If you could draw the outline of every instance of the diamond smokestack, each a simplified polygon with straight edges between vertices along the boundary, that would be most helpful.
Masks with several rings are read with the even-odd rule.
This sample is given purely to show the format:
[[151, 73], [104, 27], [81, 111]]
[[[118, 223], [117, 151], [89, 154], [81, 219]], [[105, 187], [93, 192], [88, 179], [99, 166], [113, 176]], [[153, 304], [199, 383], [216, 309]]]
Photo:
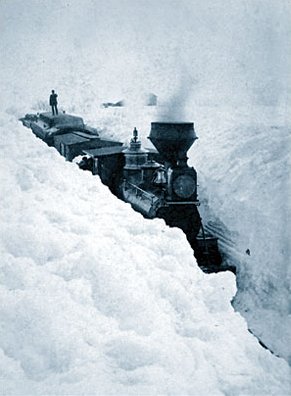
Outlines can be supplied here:
[[159, 152], [165, 161], [169, 163], [173, 166], [177, 165], [178, 161], [186, 164], [187, 160], [187, 152], [197, 138], [194, 129], [194, 124], [190, 122], [152, 122], [150, 134], [148, 138], [153, 144]]

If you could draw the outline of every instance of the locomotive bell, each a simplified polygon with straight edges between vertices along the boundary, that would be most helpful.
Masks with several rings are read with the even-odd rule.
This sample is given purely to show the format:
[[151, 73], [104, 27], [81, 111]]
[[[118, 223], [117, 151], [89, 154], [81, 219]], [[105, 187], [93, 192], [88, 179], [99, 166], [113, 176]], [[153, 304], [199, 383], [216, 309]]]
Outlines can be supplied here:
[[155, 177], [154, 175], [153, 183], [157, 185], [165, 185], [167, 182], [166, 174], [165, 169], [164, 167], [160, 167], [156, 172]]
[[150, 188], [153, 181], [153, 176], [156, 172], [158, 168], [162, 165], [153, 160], [149, 160], [140, 168], [142, 168], [143, 176], [143, 181], [144, 187], [149, 188]]
[[153, 144], [159, 152], [165, 161], [171, 164], [171, 166], [187, 166], [187, 152], [197, 138], [194, 129], [194, 124], [191, 122], [175, 122], [171, 123], [165, 122], [152, 122], [150, 134], [148, 138]]

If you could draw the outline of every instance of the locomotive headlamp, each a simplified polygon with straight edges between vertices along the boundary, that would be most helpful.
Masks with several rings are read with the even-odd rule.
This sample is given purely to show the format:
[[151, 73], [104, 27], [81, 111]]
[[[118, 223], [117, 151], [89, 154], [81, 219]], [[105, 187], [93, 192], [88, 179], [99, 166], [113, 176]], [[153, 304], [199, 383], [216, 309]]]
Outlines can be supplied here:
[[185, 199], [186, 198], [190, 198], [195, 191], [196, 189], [196, 183], [194, 179], [191, 176], [187, 175], [181, 175], [176, 178], [173, 182], [173, 189], [176, 195], [181, 198]]

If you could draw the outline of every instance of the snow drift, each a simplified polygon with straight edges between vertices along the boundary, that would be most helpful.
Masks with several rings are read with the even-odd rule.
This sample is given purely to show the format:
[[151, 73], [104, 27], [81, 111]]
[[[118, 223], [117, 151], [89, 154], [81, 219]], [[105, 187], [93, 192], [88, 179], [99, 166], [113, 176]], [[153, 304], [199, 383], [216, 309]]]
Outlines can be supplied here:
[[[1, 104], [1, 270], [1, 380], [4, 394], [233, 394], [288, 394], [290, 370], [285, 362], [264, 350], [247, 330], [249, 326], [271, 350], [287, 359], [290, 354], [288, 327], [290, 315], [289, 305], [290, 287], [288, 229], [288, 139], [287, 100], [290, 93], [289, 70], [290, 7], [287, 1], [195, 2], [190, 6], [188, 1], [155, 2], [77, 1], [70, 0], [54, 2], [13, 0], [1, 3]], [[190, 153], [190, 160], [197, 169], [200, 181], [200, 200], [209, 207], [203, 215], [220, 238], [226, 259], [238, 267], [237, 292], [233, 274], [205, 275], [197, 268], [191, 251], [181, 231], [167, 228], [161, 220], [147, 221], [131, 210], [129, 206], [116, 200], [97, 179], [69, 164], [17, 123], [17, 118], [31, 111], [47, 109], [47, 96], [52, 88], [59, 92], [60, 108], [84, 116], [89, 124], [102, 128], [105, 135], [126, 141], [135, 125], [140, 131], [145, 144], [151, 122], [170, 115], [194, 122], [199, 139]], [[99, 108], [101, 102], [137, 95], [143, 90], [155, 92], [167, 106], [149, 110], [132, 108], [102, 112]], [[235, 295], [234, 306], [248, 318], [248, 324], [232, 308], [230, 301]]]
[[[238, 291], [234, 300], [234, 306], [247, 318], [250, 329], [273, 351], [291, 362], [291, 333], [290, 300], [291, 277], [289, 264], [290, 256], [290, 225], [287, 219], [290, 218], [290, 155], [289, 157], [291, 123], [284, 108], [256, 106], [252, 108], [243, 108], [200, 109], [196, 116], [201, 134], [196, 149], [192, 151], [193, 162], [200, 168], [200, 176], [203, 181], [203, 202], [211, 208], [203, 219], [210, 222], [212, 231], [219, 237], [225, 258], [237, 267], [237, 283]], [[250, 255], [246, 254], [249, 249]]]
[[234, 274], [205, 275], [197, 267], [190, 248], [182, 232], [165, 226], [162, 220], [146, 220], [132, 211], [128, 205], [117, 200], [99, 180], [88, 173], [79, 171], [76, 165], [64, 161], [54, 149], [50, 148], [17, 123], [14, 117], [4, 114], [1, 121], [1, 132], [5, 137], [5, 144], [2, 148], [5, 166], [1, 173], [1, 188], [3, 192], [1, 215], [1, 322], [1, 358], [2, 386], [5, 394], [191, 394], [286, 393], [290, 390], [288, 379], [291, 370], [286, 363], [261, 347], [256, 339], [248, 332], [245, 321], [233, 309], [229, 301], [236, 292]]

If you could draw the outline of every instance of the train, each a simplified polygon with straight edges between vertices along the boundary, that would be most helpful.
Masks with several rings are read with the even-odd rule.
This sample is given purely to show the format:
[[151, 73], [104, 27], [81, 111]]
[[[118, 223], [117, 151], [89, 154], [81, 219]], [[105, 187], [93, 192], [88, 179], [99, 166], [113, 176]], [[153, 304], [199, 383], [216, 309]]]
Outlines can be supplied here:
[[198, 138], [195, 131], [193, 122], [152, 122], [148, 138], [155, 148], [143, 148], [137, 129], [133, 129], [129, 145], [114, 140], [102, 138], [97, 129], [86, 125], [81, 117], [64, 113], [57, 115], [49, 113], [39, 113], [37, 114], [26, 114], [21, 120], [23, 125], [31, 129], [35, 135], [51, 146], [55, 147], [69, 162], [82, 156], [78, 163], [80, 169], [87, 171], [99, 176], [102, 182], [110, 188], [111, 192], [124, 201], [131, 204], [132, 208], [148, 219], [160, 218], [164, 220], [168, 226], [180, 228], [185, 234], [193, 250], [199, 266], [206, 272], [217, 272], [227, 269], [223, 267], [221, 255], [218, 246], [218, 241], [216, 237], [205, 232], [201, 217], [198, 208], [200, 204], [198, 197], [197, 173], [194, 167], [189, 167], [187, 153], [189, 149]]

